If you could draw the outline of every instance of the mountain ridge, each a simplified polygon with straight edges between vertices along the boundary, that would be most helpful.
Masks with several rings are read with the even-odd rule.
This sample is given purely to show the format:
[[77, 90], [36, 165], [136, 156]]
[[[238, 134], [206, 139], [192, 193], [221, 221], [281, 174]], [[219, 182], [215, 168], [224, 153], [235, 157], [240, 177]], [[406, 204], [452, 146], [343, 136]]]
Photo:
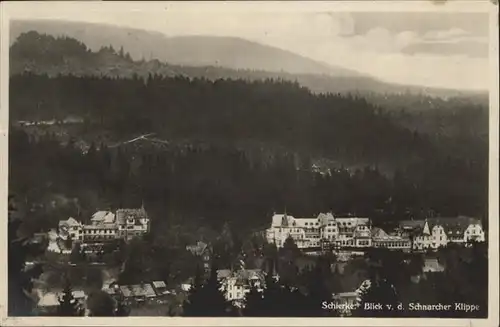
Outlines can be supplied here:
[[[151, 61], [155, 59], [171, 66], [182, 66], [183, 70], [199, 68], [214, 70], [218, 69], [222, 70], [216, 74], [218, 78], [224, 78], [228, 70], [236, 70], [227, 74], [234, 78], [248, 78], [248, 71], [257, 71], [256, 76], [250, 76], [250, 79], [260, 79], [263, 75], [267, 78], [282, 78], [292, 81], [297, 81], [317, 93], [355, 93], [360, 92], [420, 94], [439, 97], [472, 96], [484, 97], [488, 92], [459, 90], [411, 85], [405, 85], [389, 83], [363, 73], [341, 67], [333, 66], [298, 55], [292, 52], [241, 38], [196, 35], [190, 36], [169, 36], [158, 32], [106, 24], [45, 20], [17, 20], [10, 23], [10, 46], [14, 43], [18, 36], [31, 30], [55, 36], [67, 36], [83, 42], [90, 50], [97, 51], [104, 46], [112, 46], [116, 49], [122, 47], [135, 60]], [[304, 64], [302, 69], [294, 67], [296, 58]], [[289, 69], [273, 69], [273, 64], [278, 64]], [[239, 54], [227, 50], [240, 47]], [[273, 57], [266, 63], [262, 59], [269, 56]], [[217, 57], [223, 54], [224, 60]], [[238, 40], [238, 44], [229, 41]], [[222, 44], [214, 46], [213, 42]], [[196, 72], [198, 77], [202, 73]], [[206, 51], [200, 51], [203, 47]]]
[[116, 48], [123, 47], [135, 60], [146, 59], [156, 59], [177, 65], [200, 66], [218, 65], [234, 69], [258, 69], [276, 72], [284, 71], [295, 73], [333, 74], [339, 76], [363, 76], [365, 75], [349, 69], [329, 65], [294, 53], [289, 51], [237, 37], [229, 37], [205, 35], [170, 36], [158, 32], [104, 24], [43, 20], [19, 20], [11, 22], [10, 37], [10, 45], [21, 34], [32, 30], [56, 36], [68, 36], [79, 40], [95, 51], [101, 47], [110, 45]]

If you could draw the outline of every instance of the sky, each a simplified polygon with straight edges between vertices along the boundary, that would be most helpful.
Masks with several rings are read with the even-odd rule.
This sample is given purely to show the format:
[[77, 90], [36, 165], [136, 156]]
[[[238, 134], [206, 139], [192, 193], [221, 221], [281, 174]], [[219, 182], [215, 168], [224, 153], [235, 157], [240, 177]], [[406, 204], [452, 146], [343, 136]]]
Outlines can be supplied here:
[[[488, 40], [489, 16], [485, 13], [429, 12], [336, 12], [324, 10], [302, 12], [281, 10], [251, 11], [235, 11], [220, 5], [217, 10], [192, 10], [124, 11], [101, 11], [59, 12], [57, 18], [66, 20], [113, 24], [159, 32], [168, 36], [199, 35], [230, 36], [242, 38], [287, 50], [318, 61], [368, 74], [385, 81], [402, 84], [475, 90], [487, 89], [489, 85], [489, 49]], [[36, 18], [43, 18], [44, 13], [39, 13]], [[55, 15], [49, 11], [45, 15]]]

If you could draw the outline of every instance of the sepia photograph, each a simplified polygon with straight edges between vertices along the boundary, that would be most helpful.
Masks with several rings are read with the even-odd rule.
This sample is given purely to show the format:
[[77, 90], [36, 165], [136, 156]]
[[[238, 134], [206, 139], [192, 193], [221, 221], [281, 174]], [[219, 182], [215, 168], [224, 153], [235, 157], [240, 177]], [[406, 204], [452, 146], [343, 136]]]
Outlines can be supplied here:
[[[360, 318], [404, 318], [425, 324], [426, 319], [445, 318], [462, 326], [498, 326], [498, 7], [488, 1], [445, 3], [399, 1], [365, 4], [350, 2], [251, 2], [225, 2], [183, 3], [12, 2], [2, 4], [1, 175], [5, 217], [2, 282], [2, 324], [34, 324], [41, 319], [70, 318], [92, 324], [105, 317], [123, 317], [113, 324], [188, 324], [193, 317], [230, 318], [273, 318], [302, 318], [302, 325], [315, 324], [311, 318], [329, 318], [326, 324], [374, 325]], [[392, 324], [410, 326], [403, 319]], [[195, 319], [198, 326], [209, 322]]]

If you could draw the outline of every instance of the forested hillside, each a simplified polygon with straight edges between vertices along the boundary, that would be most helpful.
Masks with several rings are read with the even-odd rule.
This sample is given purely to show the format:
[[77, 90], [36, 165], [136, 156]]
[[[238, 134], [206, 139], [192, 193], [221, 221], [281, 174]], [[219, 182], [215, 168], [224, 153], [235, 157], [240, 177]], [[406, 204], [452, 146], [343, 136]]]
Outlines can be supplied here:
[[[248, 230], [266, 226], [273, 211], [287, 210], [293, 214], [307, 216], [330, 210], [338, 214], [368, 215], [378, 222], [431, 214], [485, 216], [487, 208], [488, 165], [487, 106], [476, 101], [419, 97], [410, 102], [402, 95], [362, 97], [346, 94], [315, 94], [297, 82], [278, 80], [242, 80], [193, 78], [165, 70], [171, 66], [153, 61], [136, 63], [125, 53], [108, 47], [93, 53], [77, 40], [28, 33], [11, 46], [11, 65], [23, 64], [10, 72], [10, 120], [9, 191], [24, 197], [28, 206], [35, 208], [30, 217], [41, 227], [53, 227], [56, 220], [70, 216], [86, 217], [96, 209], [137, 206], [144, 200], [156, 223], [187, 222], [219, 226], [226, 220]], [[18, 121], [53, 121], [49, 124], [25, 126]], [[322, 174], [314, 171], [312, 163], [327, 163]], [[126, 143], [140, 135], [152, 133], [154, 138]], [[69, 117], [80, 117], [82, 122], [56, 123]], [[135, 66], [150, 67], [140, 75], [135, 73]]]
[[108, 130], [119, 140], [142, 133], [156, 133], [158, 137], [168, 140], [186, 139], [233, 145], [241, 143], [263, 143], [269, 147], [284, 147], [291, 151], [340, 160], [347, 163], [388, 164], [401, 161], [405, 162], [435, 154], [428, 140], [393, 123], [390, 119], [364, 100], [334, 95], [313, 95], [306, 89], [288, 82], [252, 82], [220, 80], [215, 82], [199, 79], [152, 77], [144, 81], [140, 79], [120, 79], [64, 76], [53, 78], [44, 76], [25, 75], [11, 77], [11, 120], [37, 120], [62, 119], [69, 115], [85, 117], [89, 131]]
[[256, 163], [244, 153], [233, 148], [213, 146], [205, 148], [179, 146], [166, 151], [160, 151], [155, 147], [102, 147], [98, 150], [93, 145], [85, 155], [71, 143], [64, 146], [48, 135], [36, 141], [30, 138], [21, 130], [12, 130], [10, 140], [10, 173], [9, 188], [12, 193], [26, 198], [26, 203], [46, 205], [31, 213], [31, 227], [53, 227], [57, 220], [70, 216], [85, 218], [90, 216], [96, 208], [109, 208], [139, 206], [143, 199], [156, 224], [187, 224], [191, 222], [218, 228], [226, 221], [238, 226], [242, 232], [267, 226], [271, 212], [287, 210], [296, 215], [307, 216], [330, 210], [338, 214], [369, 215], [377, 223], [395, 219], [421, 218], [429, 214], [444, 215], [471, 215], [485, 218], [487, 207], [487, 164], [483, 161], [467, 161], [455, 158], [429, 160], [417, 165], [399, 170], [392, 178], [382, 174], [375, 168], [366, 168], [352, 173], [341, 168], [325, 175], [296, 168], [295, 157], [277, 153], [272, 161]]

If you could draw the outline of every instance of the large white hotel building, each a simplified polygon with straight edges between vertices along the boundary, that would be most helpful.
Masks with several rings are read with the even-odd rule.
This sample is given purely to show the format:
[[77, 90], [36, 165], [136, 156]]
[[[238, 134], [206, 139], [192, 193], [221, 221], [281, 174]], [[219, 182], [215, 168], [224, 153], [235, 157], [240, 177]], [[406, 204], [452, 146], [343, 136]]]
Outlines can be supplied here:
[[299, 248], [305, 248], [320, 247], [324, 243], [328, 243], [339, 246], [350, 247], [367, 247], [371, 246], [371, 223], [369, 218], [349, 217], [335, 217], [330, 213], [321, 213], [315, 218], [297, 218], [286, 214], [274, 214], [272, 218], [272, 223], [270, 228], [266, 230], [266, 237], [268, 242], [276, 244], [278, 247], [282, 247], [285, 241], [289, 236], [292, 237]]

